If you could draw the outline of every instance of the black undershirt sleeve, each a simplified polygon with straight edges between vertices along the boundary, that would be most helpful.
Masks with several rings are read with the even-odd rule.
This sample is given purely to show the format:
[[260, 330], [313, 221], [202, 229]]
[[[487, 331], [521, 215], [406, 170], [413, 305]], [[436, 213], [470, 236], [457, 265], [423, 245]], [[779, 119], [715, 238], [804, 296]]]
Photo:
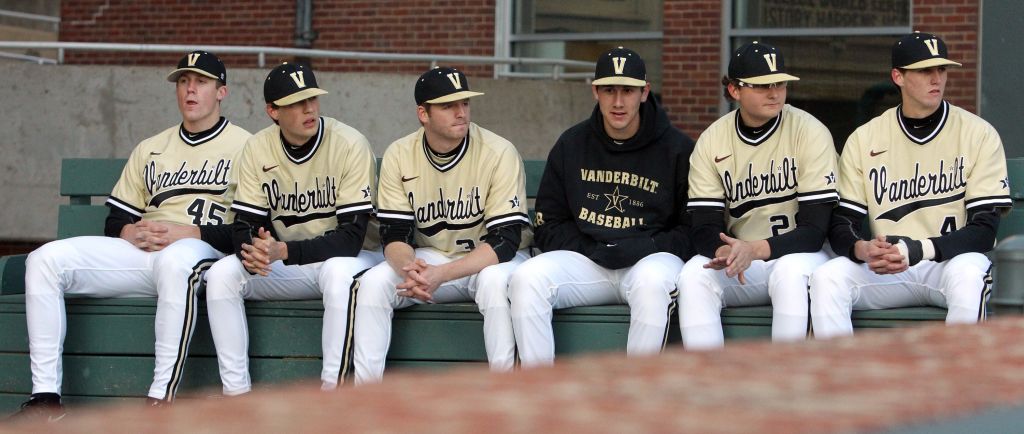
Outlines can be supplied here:
[[791, 253], [809, 253], [821, 250], [829, 227], [831, 214], [836, 202], [821, 203], [809, 204], [800, 203], [796, 217], [797, 227], [789, 232], [768, 238], [767, 241], [771, 251], [769, 261]]
[[414, 247], [416, 246], [414, 239], [414, 229], [413, 222], [405, 220], [379, 218], [379, 233], [382, 246], [386, 246], [393, 242], [402, 242]]
[[109, 213], [105, 221], [104, 234], [108, 237], [119, 238], [122, 230], [124, 226], [138, 222], [140, 218], [121, 209], [113, 206], [108, 205]]
[[863, 263], [856, 256], [854, 250], [854, 246], [857, 241], [866, 240], [862, 235], [862, 223], [866, 215], [839, 205], [833, 211], [829, 223], [828, 237], [831, 247], [836, 254], [845, 256], [856, 263]]
[[507, 262], [513, 258], [518, 250], [521, 242], [522, 224], [508, 224], [489, 229], [487, 234], [484, 237], [484, 242], [488, 243], [494, 251], [497, 256], [499, 263]]
[[200, 239], [223, 253], [228, 253], [233, 252], [232, 224], [220, 224], [218, 225], [203, 225], [199, 226], [200, 235]]
[[966, 226], [941, 236], [930, 238], [935, 248], [935, 263], [950, 259], [960, 254], [973, 252], [984, 253], [990, 251], [994, 246], [1001, 217], [1000, 208], [988, 207], [980, 207], [968, 210]]
[[357, 214], [353, 215], [337, 215], [338, 225], [336, 229], [319, 236], [310, 239], [286, 242], [288, 249], [288, 258], [283, 262], [288, 265], [300, 265], [325, 261], [333, 257], [353, 257], [358, 255], [362, 247], [369, 219], [369, 214]]
[[716, 250], [721, 246], [725, 244], [721, 239], [719, 234], [725, 232], [726, 227], [725, 222], [724, 209], [715, 209], [699, 208], [691, 211], [692, 228], [690, 234], [696, 253], [708, 258], [714, 258]]

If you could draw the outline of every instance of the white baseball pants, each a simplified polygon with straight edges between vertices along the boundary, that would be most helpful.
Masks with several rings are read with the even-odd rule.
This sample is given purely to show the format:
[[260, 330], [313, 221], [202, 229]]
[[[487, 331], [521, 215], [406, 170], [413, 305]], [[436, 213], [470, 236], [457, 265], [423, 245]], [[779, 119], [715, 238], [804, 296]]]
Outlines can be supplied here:
[[627, 340], [627, 356], [657, 354], [663, 348], [667, 335], [668, 322], [674, 307], [676, 290], [675, 279], [683, 265], [683, 260], [669, 253], [661, 252], [646, 256], [630, 267], [615, 270], [602, 267], [583, 255], [572, 251], [550, 251], [537, 256], [523, 263], [513, 274], [509, 287], [513, 326], [523, 368], [554, 364], [555, 347], [552, 325], [552, 310], [578, 306], [617, 304], [628, 304], [630, 308], [630, 325]]
[[63, 344], [66, 332], [65, 294], [97, 298], [158, 297], [155, 321], [155, 358], [154, 379], [147, 396], [158, 399], [172, 400], [179, 385], [196, 319], [196, 293], [200, 288], [203, 273], [214, 261], [225, 255], [204, 242], [196, 239], [182, 239], [157, 252], [146, 252], [119, 238], [96, 236], [84, 236], [50, 242], [29, 254], [26, 265], [26, 310], [34, 393], [61, 393]]
[[[529, 258], [529, 251], [524, 249], [519, 251], [511, 260], [486, 267], [476, 274], [453, 280], [440, 285], [433, 295], [434, 303], [447, 303], [475, 301], [484, 319], [483, 329], [485, 348], [491, 371], [499, 372], [513, 370], [515, 359], [515, 341], [512, 329], [507, 289], [509, 277], [514, 269]], [[383, 376], [385, 361], [391, 339], [393, 310], [424, 303], [419, 300], [397, 295], [396, 286], [403, 281], [387, 262], [383, 262], [365, 273], [359, 280], [358, 301], [356, 305], [354, 365], [355, 385], [380, 382]], [[431, 248], [417, 248], [414, 255], [429, 264], [440, 265], [454, 260]]]
[[810, 253], [793, 253], [771, 261], [755, 260], [744, 273], [746, 284], [740, 284], [738, 277], [728, 277], [725, 271], [703, 268], [711, 259], [698, 254], [686, 263], [678, 277], [680, 313], [679, 317], [682, 340], [685, 348], [692, 350], [721, 348], [724, 344], [724, 334], [721, 321], [721, 311], [723, 307], [771, 305], [773, 313], [772, 320], [772, 340], [778, 342], [805, 340], [808, 330], [808, 281], [813, 271], [829, 260], [830, 255], [825, 251]]
[[858, 264], [845, 257], [835, 258], [816, 270], [811, 280], [811, 315], [816, 339], [853, 334], [851, 315], [852, 310], [879, 309], [918, 306], [935, 306], [948, 308], [946, 324], [975, 323], [985, 318], [985, 305], [989, 297], [991, 263], [986, 256], [980, 253], [966, 253], [942, 262], [922, 261], [900, 274], [878, 275], [871, 271], [866, 264]]
[[235, 255], [227, 256], [213, 265], [207, 273], [207, 306], [212, 337], [216, 348], [224, 395], [233, 396], [249, 392], [251, 388], [248, 353], [249, 340], [244, 300], [293, 300], [324, 299], [324, 315], [322, 337], [323, 365], [321, 379], [325, 388], [335, 388], [343, 375], [342, 368], [349, 366], [347, 359], [351, 353], [352, 314], [355, 300], [351, 295], [355, 275], [383, 261], [383, 255], [378, 251], [363, 251], [357, 257], [335, 257], [322, 262], [300, 265], [285, 265], [282, 261], [272, 262], [270, 274], [266, 277], [249, 273]]

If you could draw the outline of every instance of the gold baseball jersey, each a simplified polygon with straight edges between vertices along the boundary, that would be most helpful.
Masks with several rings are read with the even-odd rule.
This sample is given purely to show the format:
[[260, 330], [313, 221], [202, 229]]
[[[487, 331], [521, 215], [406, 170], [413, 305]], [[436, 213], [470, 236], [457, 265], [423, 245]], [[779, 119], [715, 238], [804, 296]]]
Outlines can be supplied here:
[[840, 206], [869, 217], [872, 233], [878, 235], [897, 235], [920, 239], [941, 236], [965, 226], [967, 210], [980, 206], [1011, 207], [1004, 149], [997, 132], [990, 124], [975, 115], [944, 101], [939, 109], [942, 113], [934, 133], [919, 140], [910, 134], [900, 118], [899, 107], [890, 109], [857, 129], [848, 140], [840, 160], [839, 193], [841, 197]]
[[449, 257], [470, 252], [487, 234], [488, 229], [512, 223], [519, 223], [524, 226], [519, 249], [526, 248], [532, 241], [526, 199], [524, 165], [513, 143], [471, 122], [466, 141], [441, 164], [430, 156], [431, 151], [425, 142], [423, 128], [392, 143], [384, 154], [380, 176], [378, 217], [382, 222], [388, 219], [409, 222], [416, 228], [414, 239], [418, 247], [430, 247], [440, 251]]
[[837, 157], [830, 133], [822, 123], [807, 112], [785, 104], [780, 116], [766, 126], [769, 130], [756, 138], [748, 137], [739, 128], [739, 112], [735, 111], [714, 122], [699, 138], [690, 159], [688, 210], [703, 208], [720, 209], [725, 213], [727, 231], [737, 238], [744, 240], [759, 240], [789, 232], [796, 227], [796, 214], [800, 203], [810, 204], [838, 201], [835, 170]]
[[108, 200], [107, 204], [140, 218], [148, 220], [197, 225], [231, 223], [233, 216], [229, 209], [237, 184], [237, 159], [251, 134], [222, 117], [216, 126], [206, 132], [193, 135], [187, 132], [182, 125], [169, 128], [156, 135], [141, 142], [132, 152]]
[[[321, 117], [315, 140], [304, 155], [297, 157], [286, 152], [279, 125], [272, 125], [254, 135], [247, 144], [240, 160], [238, 190], [231, 206], [234, 212], [269, 218], [278, 241], [296, 241], [314, 238], [336, 230], [339, 216], [373, 213], [375, 196], [372, 188], [376, 185], [376, 163], [368, 140], [355, 129], [332, 118]], [[371, 250], [378, 244], [375, 237], [366, 236], [363, 247]]]

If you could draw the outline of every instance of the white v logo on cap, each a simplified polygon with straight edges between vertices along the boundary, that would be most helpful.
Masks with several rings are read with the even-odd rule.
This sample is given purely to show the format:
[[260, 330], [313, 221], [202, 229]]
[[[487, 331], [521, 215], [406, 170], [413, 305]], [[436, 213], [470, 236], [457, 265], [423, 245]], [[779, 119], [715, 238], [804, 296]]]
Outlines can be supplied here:
[[304, 76], [303, 71], [297, 71], [290, 74], [290, 76], [295, 83], [299, 88], [305, 88], [306, 86], [304, 80]]
[[201, 55], [200, 53], [189, 53], [188, 56], [188, 66], [195, 66], [196, 63]]
[[462, 89], [461, 80], [459, 74], [455, 73], [448, 73], [447, 76], [450, 82], [451, 82], [455, 89]]
[[763, 56], [766, 61], [771, 72], [777, 72], [777, 62], [775, 53], [768, 53]]
[[927, 47], [932, 56], [939, 56], [939, 51], [937, 41], [936, 39], [927, 39], [922, 41]]
[[623, 57], [612, 57], [613, 63], [614, 71], [617, 76], [623, 74], [625, 65], [627, 58]]

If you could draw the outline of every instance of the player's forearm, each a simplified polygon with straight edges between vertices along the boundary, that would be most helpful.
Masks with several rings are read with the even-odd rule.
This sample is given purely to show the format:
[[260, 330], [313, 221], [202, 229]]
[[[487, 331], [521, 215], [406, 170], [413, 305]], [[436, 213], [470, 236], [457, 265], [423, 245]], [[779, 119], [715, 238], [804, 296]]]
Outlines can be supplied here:
[[220, 251], [224, 253], [229, 253], [233, 251], [232, 234], [232, 226], [228, 224], [223, 224], [219, 225], [206, 225], [197, 227], [198, 233], [198, 238]]
[[771, 254], [768, 259], [776, 259], [784, 255], [794, 253], [809, 253], [821, 250], [826, 236], [834, 203], [835, 202], [815, 204], [800, 204], [798, 212], [796, 216], [797, 226], [794, 230], [768, 239]]
[[[131, 241], [131, 239], [124, 236], [134, 237], [134, 233], [131, 232], [125, 233], [126, 227], [132, 224], [140, 219], [118, 208], [108, 205], [110, 209], [109, 213], [105, 221], [104, 234], [109, 237], [117, 238], [119, 237]], [[131, 231], [135, 228], [128, 228], [127, 231]]]
[[856, 262], [863, 262], [866, 260], [859, 256], [862, 252], [858, 253], [854, 248], [858, 241], [864, 241], [860, 234], [861, 230], [861, 223], [865, 217], [863, 214], [857, 213], [847, 208], [841, 206], [835, 208], [830, 219], [828, 237], [831, 247], [836, 254], [845, 256]]
[[339, 217], [339, 226], [332, 232], [312, 239], [291, 241], [286, 242], [287, 246], [287, 259], [285, 263], [289, 265], [300, 265], [325, 261], [333, 257], [353, 257], [359, 254], [363, 245], [369, 217], [365, 214], [355, 216], [350, 216], [346, 218]]
[[384, 252], [385, 260], [398, 275], [404, 277], [407, 273], [401, 269], [415, 260], [415, 252], [412, 246], [406, 243], [397, 241], [386, 244], [384, 248]]
[[987, 252], [993, 248], [995, 243], [999, 225], [1001, 218], [998, 209], [988, 209], [971, 212], [968, 216], [968, 222], [964, 227], [942, 236], [930, 239], [935, 249], [935, 261], [943, 261], [954, 257], [960, 254], [972, 252], [983, 253]]
[[726, 230], [724, 220], [724, 211], [720, 210], [712, 210], [696, 209], [691, 212], [691, 219], [693, 223], [693, 227], [690, 232], [690, 236], [696, 253], [709, 258], [715, 257], [715, 253], [719, 248], [725, 244], [721, 239], [719, 234]]
[[481, 243], [466, 255], [460, 258], [445, 264], [439, 266], [443, 273], [445, 282], [457, 279], [463, 277], [479, 273], [485, 267], [499, 263], [498, 258], [494, 251], [488, 243]]

